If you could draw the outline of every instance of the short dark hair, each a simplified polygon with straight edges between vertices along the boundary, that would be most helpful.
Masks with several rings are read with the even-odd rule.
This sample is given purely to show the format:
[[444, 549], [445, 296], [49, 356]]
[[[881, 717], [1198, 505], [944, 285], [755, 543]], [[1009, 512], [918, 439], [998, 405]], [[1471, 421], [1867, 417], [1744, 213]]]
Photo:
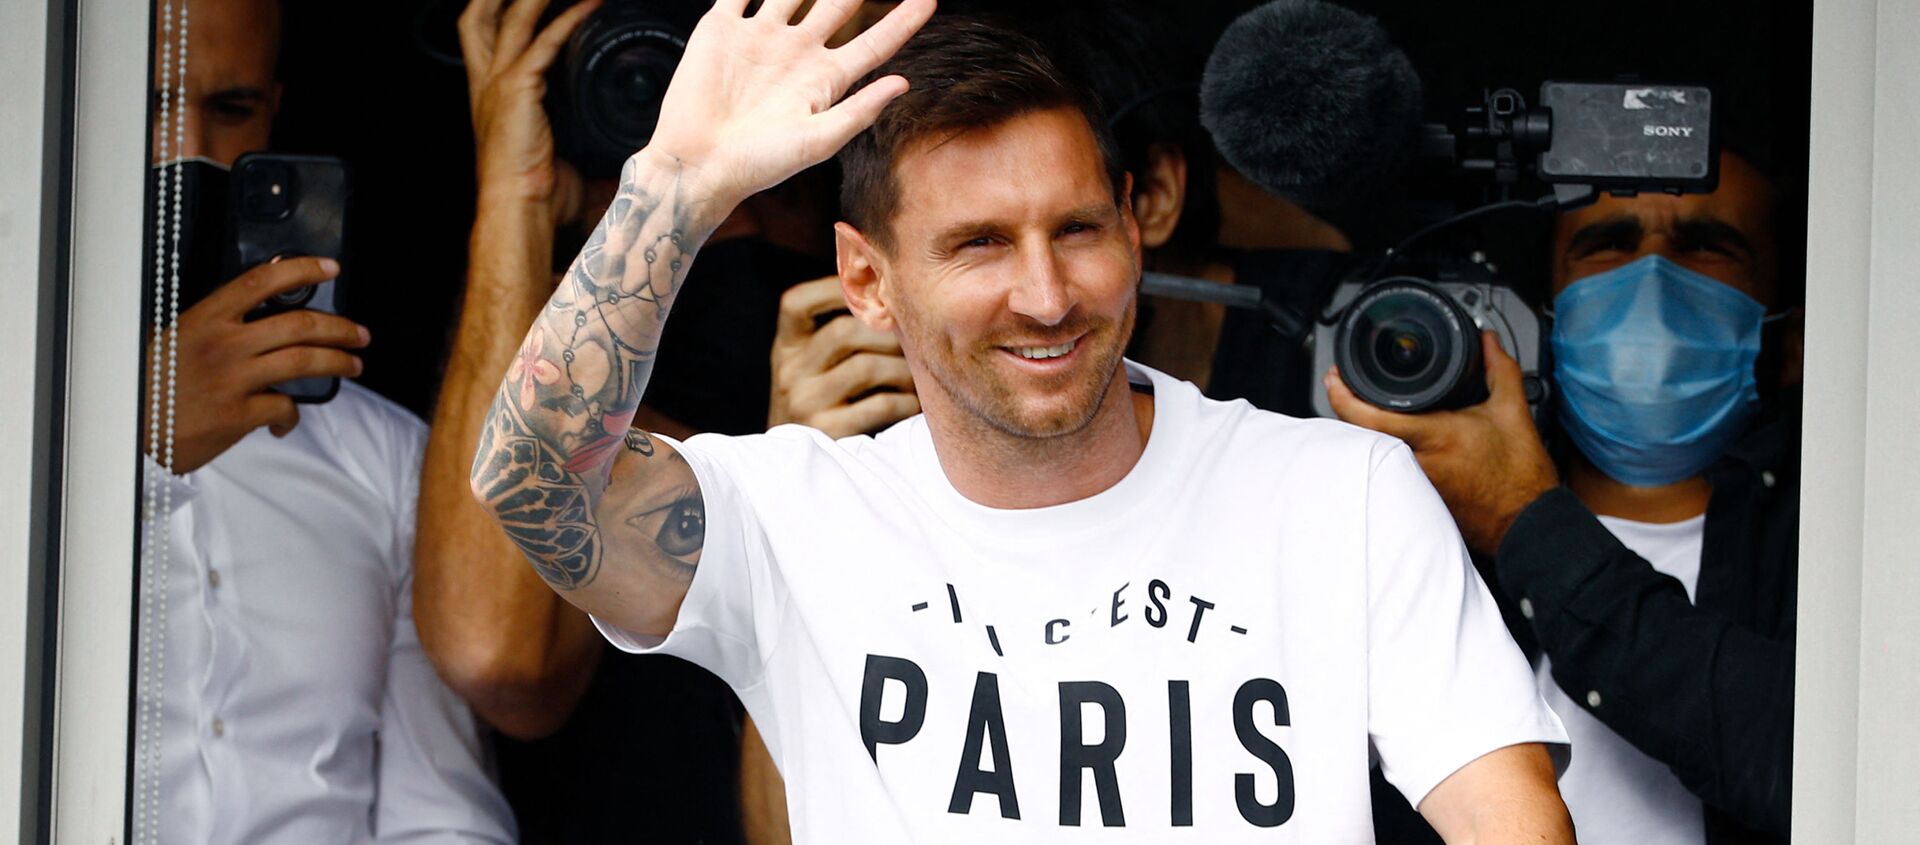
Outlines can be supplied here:
[[842, 170], [841, 211], [844, 219], [885, 247], [891, 247], [891, 223], [900, 201], [895, 165], [901, 153], [917, 141], [936, 135], [952, 136], [971, 130], [990, 127], [1032, 112], [1070, 107], [1083, 115], [1099, 149], [1117, 203], [1124, 203], [1124, 166], [1097, 102], [1057, 68], [1037, 42], [1013, 30], [958, 15], [937, 15], [887, 61], [854, 86], [854, 90], [888, 74], [906, 77], [911, 88], [884, 109], [875, 124], [854, 137], [838, 154]]
[[1213, 41], [1194, 31], [1193, 24], [1165, 13], [1159, 6], [1165, 0], [1105, 0], [1099, 3], [1058, 2], [1035, 9], [1030, 0], [958, 0], [954, 3], [1028, 33], [1045, 45], [1060, 67], [1083, 85], [1102, 107], [1125, 169], [1136, 176], [1135, 193], [1143, 188], [1138, 182], [1161, 147], [1173, 146], [1186, 164], [1187, 178], [1179, 223], [1158, 251], [1190, 262], [1213, 251], [1219, 235], [1220, 213], [1214, 181], [1216, 172], [1214, 143], [1200, 122], [1198, 96], [1206, 55], [1195, 43]]

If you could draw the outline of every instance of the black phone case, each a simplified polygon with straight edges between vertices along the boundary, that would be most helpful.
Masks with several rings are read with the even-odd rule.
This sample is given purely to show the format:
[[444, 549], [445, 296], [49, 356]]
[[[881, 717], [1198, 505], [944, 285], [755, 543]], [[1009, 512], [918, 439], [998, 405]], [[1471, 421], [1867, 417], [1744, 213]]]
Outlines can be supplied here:
[[[247, 315], [249, 321], [301, 308], [337, 314], [340, 290], [351, 270], [346, 259], [347, 212], [351, 199], [351, 177], [346, 163], [335, 157], [250, 152], [235, 161], [230, 181], [230, 227], [232, 236], [228, 279], [253, 267], [280, 258], [318, 256], [334, 258], [342, 267], [338, 277], [265, 302]], [[301, 403], [321, 403], [330, 400], [339, 390], [339, 378], [315, 377], [290, 380], [273, 388]]]

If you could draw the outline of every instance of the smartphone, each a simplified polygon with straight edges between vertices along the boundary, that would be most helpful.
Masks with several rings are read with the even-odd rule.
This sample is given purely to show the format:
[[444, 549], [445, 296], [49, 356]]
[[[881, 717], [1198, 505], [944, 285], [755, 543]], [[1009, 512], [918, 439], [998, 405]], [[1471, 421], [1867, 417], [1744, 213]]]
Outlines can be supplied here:
[[[230, 245], [226, 278], [233, 278], [257, 265], [287, 258], [314, 256], [334, 258], [342, 267], [339, 277], [277, 295], [248, 313], [245, 319], [254, 320], [302, 308], [337, 314], [340, 291], [350, 269], [346, 253], [351, 181], [346, 162], [334, 157], [251, 152], [236, 160], [229, 178]], [[301, 403], [327, 402], [338, 392], [339, 380], [335, 376], [292, 379], [273, 388]]]

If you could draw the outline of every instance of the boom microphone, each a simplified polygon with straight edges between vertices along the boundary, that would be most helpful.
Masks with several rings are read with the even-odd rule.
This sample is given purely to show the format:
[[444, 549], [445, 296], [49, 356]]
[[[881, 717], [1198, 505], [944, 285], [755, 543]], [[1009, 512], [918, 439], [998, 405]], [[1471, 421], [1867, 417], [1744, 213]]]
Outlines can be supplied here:
[[1225, 31], [1208, 61], [1200, 91], [1201, 119], [1227, 163], [1262, 189], [1318, 212], [1347, 211], [1377, 196], [1398, 177], [1412, 155], [1422, 116], [1422, 85], [1410, 62], [1373, 18], [1321, 0], [1275, 0], [1243, 14]]

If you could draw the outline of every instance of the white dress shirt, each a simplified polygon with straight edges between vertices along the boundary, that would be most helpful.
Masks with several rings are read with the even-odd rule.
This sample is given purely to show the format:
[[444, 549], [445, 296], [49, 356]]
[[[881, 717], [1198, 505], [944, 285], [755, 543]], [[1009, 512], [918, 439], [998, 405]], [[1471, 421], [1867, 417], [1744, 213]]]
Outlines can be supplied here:
[[300, 424], [283, 439], [258, 428], [209, 464], [173, 480], [161, 758], [161, 842], [166, 843], [271, 843], [512, 842], [516, 836], [510, 811], [489, 775], [489, 765], [470, 709], [439, 680], [420, 645], [410, 613], [415, 505], [426, 427], [408, 412], [356, 385], [345, 382], [331, 403], [302, 406]]

